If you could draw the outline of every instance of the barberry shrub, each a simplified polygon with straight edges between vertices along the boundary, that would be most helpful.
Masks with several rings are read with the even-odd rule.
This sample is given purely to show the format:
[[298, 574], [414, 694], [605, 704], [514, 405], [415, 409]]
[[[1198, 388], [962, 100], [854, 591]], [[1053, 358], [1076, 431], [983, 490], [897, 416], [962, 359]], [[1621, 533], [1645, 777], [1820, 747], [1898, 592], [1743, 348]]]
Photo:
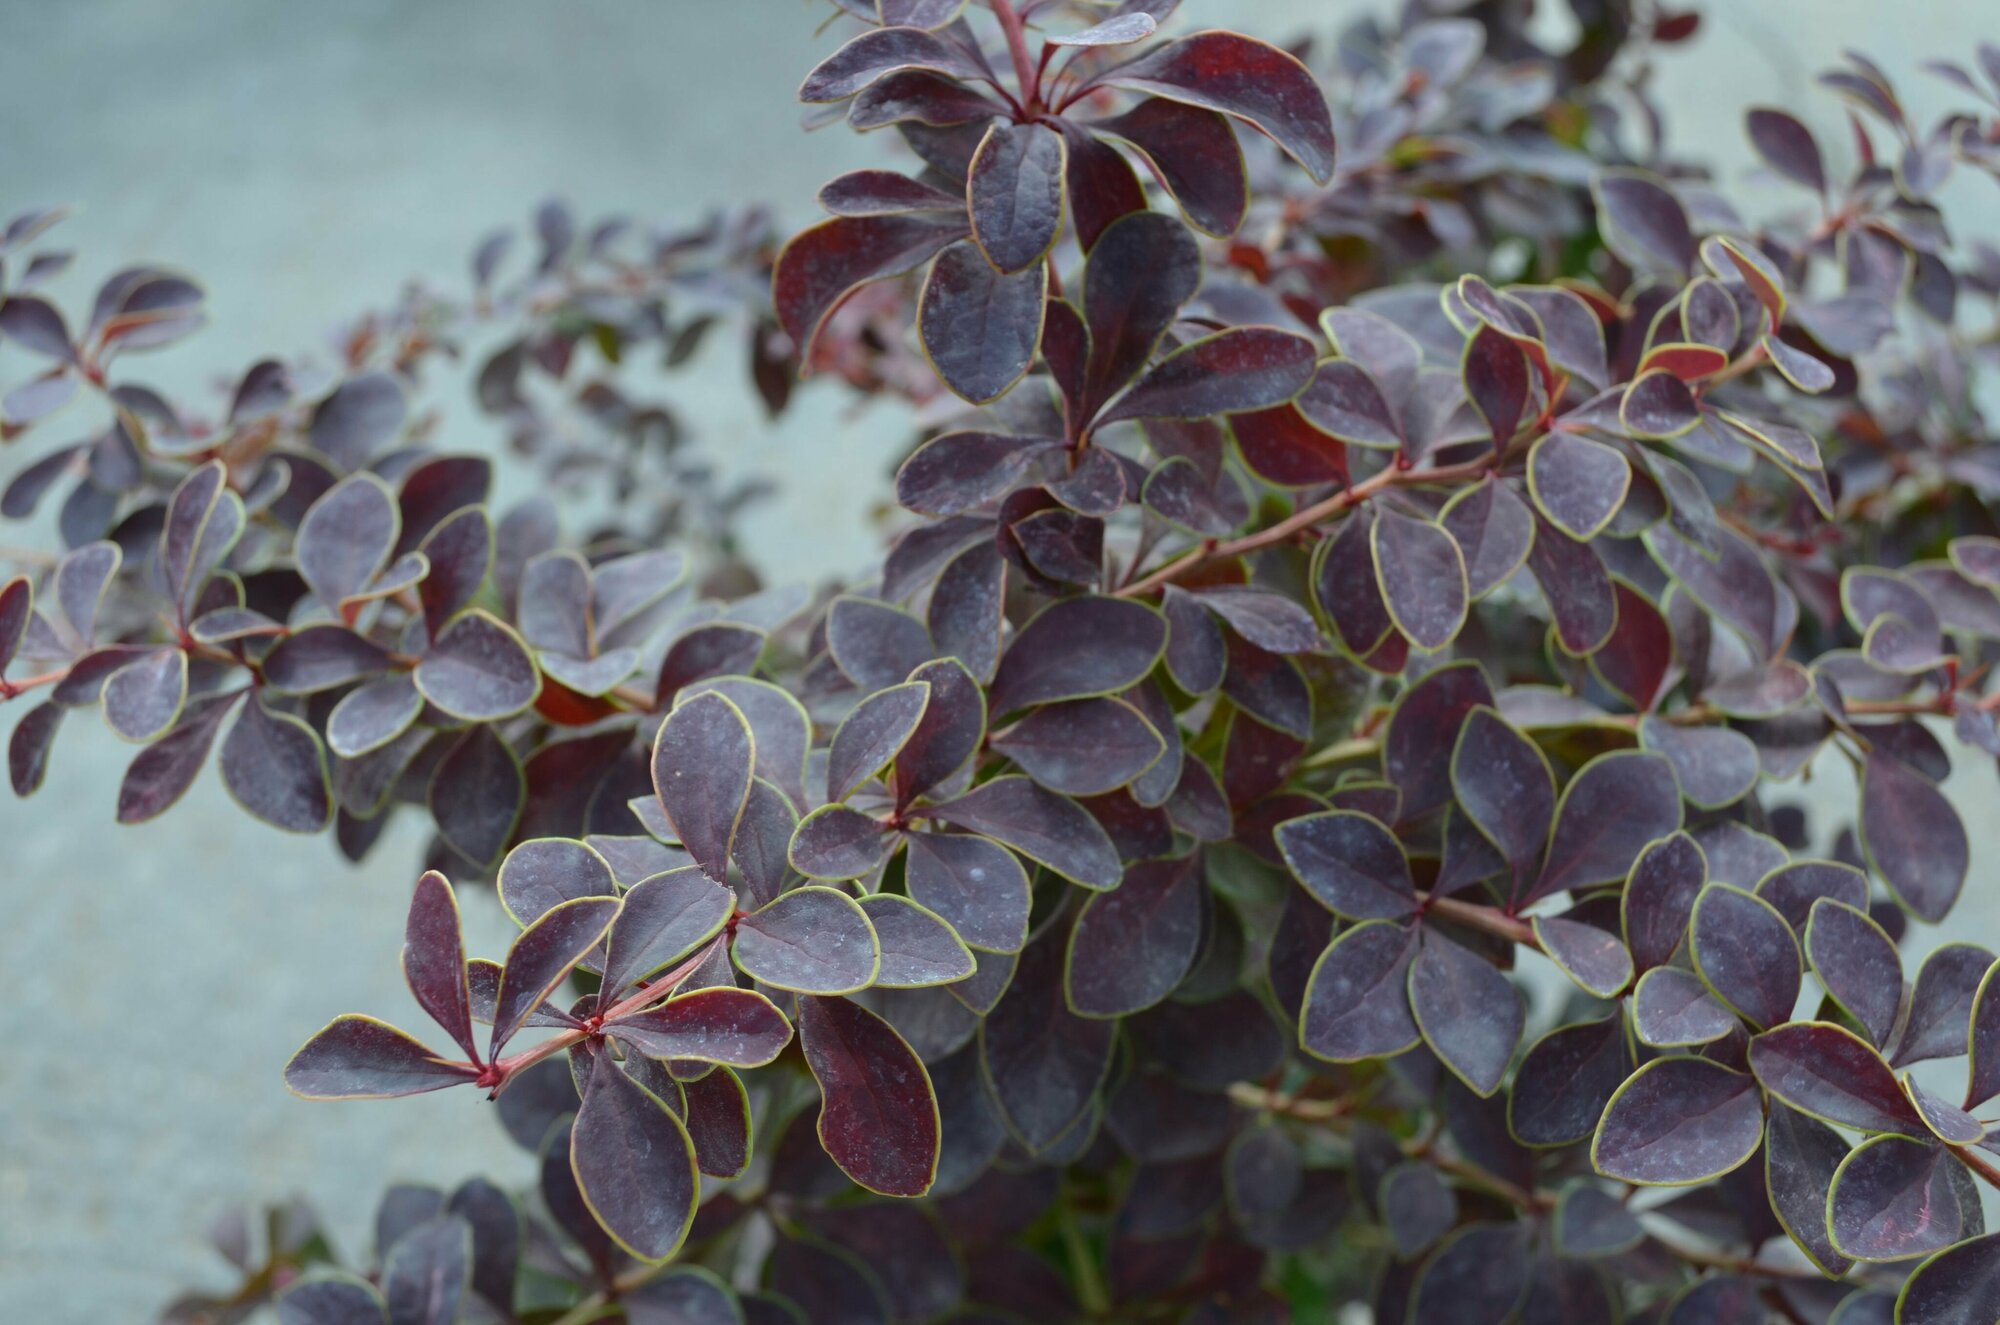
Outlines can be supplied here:
[[[1624, 49], [1688, 36], [1693, 16], [1592, 4], [1575, 51], [1549, 55], [1502, 13], [1353, 27], [1330, 52], [1219, 32], [1161, 35], [1176, 1], [839, 0], [849, 38], [804, 80], [810, 122], [893, 129], [917, 162], [832, 180], [824, 220], [774, 251], [754, 214], [641, 246], [544, 208], [540, 263], [502, 293], [500, 244], [481, 246], [469, 301], [423, 300], [363, 324], [333, 374], [261, 362], [210, 424], [125, 376], [123, 356], [194, 328], [198, 288], [152, 268], [111, 280], [79, 332], [34, 289], [59, 261], [29, 252], [50, 213], [12, 223], [0, 336], [47, 365], [4, 398], [10, 440], [77, 395], [103, 413], [102, 432], [23, 469], [4, 497], [12, 517], [61, 484], [63, 553], [0, 592], [1, 694], [32, 700], [9, 749], [15, 790], [33, 792], [61, 721], [89, 705], [141, 749], [116, 800], [124, 821], [164, 811], [208, 759], [251, 813], [364, 854], [389, 814], [427, 812], [438, 838], [410, 906], [402, 959], [430, 1041], [363, 1014], [336, 1017], [284, 1069], [300, 1096], [350, 1100], [469, 1086], [541, 1160], [539, 1191], [394, 1189], [382, 1203], [376, 1264], [342, 1271], [299, 1209], [221, 1230], [243, 1290], [175, 1305], [180, 1321], [239, 1320], [273, 1295], [290, 1325], [475, 1322], [1319, 1321], [1354, 1303], [1384, 1322], [1973, 1325], [2000, 1310], [2000, 1234], [1986, 1234], [1979, 1184], [2000, 1185], [1984, 1110], [2000, 1091], [2000, 993], [1986, 946], [1946, 942], [1911, 970], [1902, 945], [1949, 915], [1971, 866], [1945, 742], [2000, 754], [1988, 668], [2000, 636], [1999, 449], [1976, 405], [2000, 252], [1957, 246], [1932, 196], [1958, 168], [2000, 175], [2000, 49], [1929, 68], [1978, 104], [1925, 129], [1861, 56], [1821, 80], [1852, 123], [1850, 173], [1786, 110], [1752, 110], [1750, 142], [1798, 204], [1759, 224], [1659, 146]], [[677, 357], [719, 320], [749, 331], [753, 380], [778, 409], [795, 366], [923, 401], [927, 432], [895, 477], [907, 524], [875, 574], [838, 592], [728, 593], [726, 501], [660, 460], [670, 428], [607, 381], [637, 345]], [[407, 403], [430, 351], [496, 316], [515, 330], [479, 376], [481, 403], [562, 469], [609, 473], [623, 521], [566, 544], [545, 501], [489, 517], [485, 460], [428, 452]], [[496, 960], [465, 953], [457, 889], [488, 883], [522, 932]], [[1853, 767], [1852, 805], [1782, 798], [1810, 769]], [[703, 583], [657, 541], [693, 520], [712, 567]], [[549, 410], [578, 410], [602, 440], [573, 453]]]

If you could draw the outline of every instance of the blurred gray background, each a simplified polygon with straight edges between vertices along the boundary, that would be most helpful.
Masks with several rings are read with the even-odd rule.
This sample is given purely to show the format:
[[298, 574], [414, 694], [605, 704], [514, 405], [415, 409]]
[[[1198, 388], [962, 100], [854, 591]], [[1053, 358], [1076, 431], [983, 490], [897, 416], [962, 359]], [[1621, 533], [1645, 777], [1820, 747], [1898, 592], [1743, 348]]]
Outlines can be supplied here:
[[[81, 256], [55, 293], [73, 304], [113, 268], [142, 259], [187, 268], [210, 286], [212, 329], [145, 366], [149, 377], [178, 387], [234, 372], [259, 355], [317, 348], [329, 323], [392, 298], [413, 273], [456, 289], [474, 240], [559, 192], [585, 212], [690, 221], [710, 205], [764, 199], [790, 222], [809, 218], [816, 186], [837, 170], [881, 161], [888, 142], [799, 132], [796, 82], [833, 41], [816, 30], [828, 7], [803, 0], [106, 0], [0, 0], [0, 213], [57, 202], [80, 208], [58, 235]], [[463, 1092], [384, 1104], [311, 1105], [285, 1093], [278, 1068], [305, 1035], [342, 1010], [413, 1018], [397, 967], [397, 939], [421, 841], [412, 823], [382, 843], [365, 871], [348, 868], [325, 841], [297, 841], [252, 822], [227, 799], [211, 772], [167, 818], [139, 829], [112, 825], [114, 790], [132, 750], [83, 717], [63, 734], [46, 788], [25, 804], [0, 793], [0, 975], [0, 1319], [142, 1321], [181, 1286], [222, 1283], [203, 1230], [228, 1204], [305, 1193], [321, 1206], [344, 1247], [364, 1256], [373, 1198], [392, 1179], [450, 1183], [476, 1171], [521, 1186], [531, 1167]], [[1933, 111], [1945, 98], [1914, 66], [1926, 56], [1968, 57], [1992, 10], [1959, 0], [1686, 1], [1707, 11], [1703, 35], [1660, 59], [1657, 84], [1676, 147], [1708, 156], [1731, 181], [1750, 165], [1739, 127], [1745, 104], [1777, 101], [1800, 109], [1837, 153], [1847, 141], [1831, 99], [1809, 92], [1811, 75], [1853, 44], [1885, 64], [1916, 110]], [[868, 516], [907, 428], [894, 408], [854, 409], [835, 387], [807, 389], [775, 428], [746, 397], [733, 348], [668, 387], [722, 467], [779, 476], [784, 491], [745, 521], [746, 542], [770, 577], [816, 579], [858, 566], [878, 539]], [[1343, 0], [1188, 0], [1179, 29], [1233, 24], [1273, 37], [1335, 24], [1368, 6]], [[2000, 844], [1991, 764], [1967, 757], [1950, 789], [1974, 827], [1976, 860]], [[466, 906], [474, 952], [498, 954], [512, 927], [477, 895]], [[1980, 868], [1954, 931], [1994, 939], [1996, 908]], [[1994, 238], [1991, 187], [1957, 199], [1961, 227]], [[1828, 767], [1821, 782], [1851, 806], [1845, 772]], [[3, 541], [48, 544], [45, 530], [7, 528]], [[67, 441], [58, 422], [28, 446]], [[0, 477], [23, 463], [1, 453]]]

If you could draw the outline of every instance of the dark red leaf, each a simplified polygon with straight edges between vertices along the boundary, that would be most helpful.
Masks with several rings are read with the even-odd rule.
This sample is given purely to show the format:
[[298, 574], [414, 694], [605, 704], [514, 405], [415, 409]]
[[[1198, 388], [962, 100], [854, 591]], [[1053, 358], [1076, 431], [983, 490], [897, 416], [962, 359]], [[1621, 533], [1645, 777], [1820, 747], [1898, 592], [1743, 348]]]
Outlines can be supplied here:
[[716, 692], [696, 695], [675, 708], [657, 732], [651, 758], [652, 781], [662, 805], [681, 842], [711, 880], [726, 882], [729, 851], [749, 793], [755, 762], [755, 743], [747, 718], [733, 702]]
[[810, 371], [815, 345], [829, 315], [856, 289], [866, 283], [910, 271], [969, 233], [965, 217], [939, 213], [919, 213], [889, 216], [837, 217], [798, 233], [782, 250], [773, 271], [773, 300], [780, 324], [798, 348], [805, 371]]
[[1206, 234], [1221, 237], [1232, 235], [1241, 224], [1248, 206], [1248, 186], [1242, 152], [1226, 118], [1214, 111], [1164, 98], [1148, 98], [1121, 116], [1091, 124], [1089, 129], [1118, 137], [1140, 150], [1192, 224]]
[[663, 1101], [607, 1059], [598, 1059], [570, 1135], [570, 1162], [575, 1181], [592, 1216], [621, 1248], [642, 1260], [663, 1261], [679, 1248], [693, 1221], [701, 1187], [693, 1146], [683, 1124]]
[[296, 1094], [309, 1099], [387, 1098], [428, 1092], [475, 1079], [477, 1071], [468, 1064], [446, 1061], [397, 1028], [372, 1018], [350, 1014], [335, 1019], [310, 1039], [285, 1066], [286, 1085]]
[[940, 1150], [939, 1112], [928, 1074], [906, 1042], [881, 1018], [846, 999], [810, 997], [801, 1000], [798, 1015], [801, 1046], [823, 1096], [816, 1129], [827, 1153], [856, 1184], [885, 1195], [915, 1197], [928, 1192], [936, 1176]]
[[[1041, 124], [1016, 124], [999, 121], [989, 128], [972, 160], [967, 179], [969, 216], [973, 239], [995, 271], [1007, 276], [1037, 267], [1056, 239], [1063, 217], [1065, 145], [1064, 136]], [[1039, 318], [1033, 333], [1039, 334]]]
[[1247, 120], [1272, 138], [1320, 183], [1328, 181], [1334, 168], [1335, 144], [1330, 112], [1315, 79], [1300, 61], [1275, 47], [1232, 32], [1209, 31], [1171, 42], [1104, 74], [1101, 81], [1212, 109]]

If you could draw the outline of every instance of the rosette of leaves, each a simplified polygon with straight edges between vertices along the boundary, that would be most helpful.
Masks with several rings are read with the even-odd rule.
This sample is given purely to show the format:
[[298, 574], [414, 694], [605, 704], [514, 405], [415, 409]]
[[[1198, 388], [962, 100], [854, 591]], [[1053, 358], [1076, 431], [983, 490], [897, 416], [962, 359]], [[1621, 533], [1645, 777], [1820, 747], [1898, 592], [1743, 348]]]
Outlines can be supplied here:
[[[828, 317], [861, 285], [929, 265], [916, 317], [919, 339], [938, 375], [957, 394], [978, 404], [1000, 397], [1030, 370], [1045, 337], [1055, 338], [1081, 363], [1088, 356], [1051, 259], [1065, 233], [1086, 257], [1119, 218], [1148, 210], [1137, 164], [1163, 180], [1191, 225], [1215, 237], [1235, 234], [1249, 205], [1245, 165], [1232, 123], [1248, 124], [1270, 138], [1317, 181], [1334, 169], [1335, 144], [1329, 111], [1316, 81], [1291, 54], [1241, 34], [1213, 31], [1149, 44], [1174, 3], [1125, 3], [1072, 22], [1064, 6], [1032, 5], [1025, 14], [1010, 2], [989, 7], [995, 33], [981, 31], [964, 5], [843, 6], [873, 27], [848, 41], [807, 76], [799, 95], [862, 132], [893, 126], [926, 163], [921, 175], [864, 169], [831, 181], [819, 196], [833, 218], [796, 236], [778, 257], [772, 283], [778, 318], [809, 365]], [[1108, 359], [1131, 347], [1107, 344], [1094, 351]], [[1172, 289], [1187, 272], [1161, 272]], [[995, 66], [1011, 62], [1011, 85]]]

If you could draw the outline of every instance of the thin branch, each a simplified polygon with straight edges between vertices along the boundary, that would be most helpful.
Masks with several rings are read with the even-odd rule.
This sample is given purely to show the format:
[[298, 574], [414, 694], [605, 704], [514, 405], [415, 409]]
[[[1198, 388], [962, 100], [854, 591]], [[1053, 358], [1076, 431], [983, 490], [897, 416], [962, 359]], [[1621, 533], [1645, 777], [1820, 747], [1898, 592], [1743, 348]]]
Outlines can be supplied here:
[[1491, 454], [1472, 461], [1427, 470], [1407, 469], [1392, 465], [1374, 476], [1302, 510], [1264, 530], [1232, 540], [1205, 542], [1163, 567], [1117, 591], [1119, 596], [1147, 595], [1210, 561], [1238, 556], [1284, 542], [1318, 524], [1363, 503], [1379, 493], [1393, 487], [1452, 483], [1486, 474], [1497, 463], [1497, 455]]

